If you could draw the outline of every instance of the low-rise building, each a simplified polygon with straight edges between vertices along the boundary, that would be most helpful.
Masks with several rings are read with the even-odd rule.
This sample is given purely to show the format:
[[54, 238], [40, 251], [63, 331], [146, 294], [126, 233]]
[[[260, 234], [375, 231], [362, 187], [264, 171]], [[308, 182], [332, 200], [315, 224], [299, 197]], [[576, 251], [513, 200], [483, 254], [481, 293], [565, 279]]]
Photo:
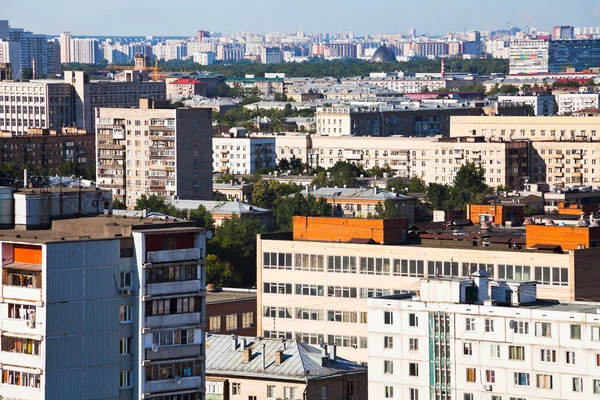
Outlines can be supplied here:
[[218, 193], [226, 197], [230, 201], [234, 201], [247, 202], [250, 200], [254, 187], [254, 182], [248, 183], [243, 182], [237, 183], [233, 182], [229, 183], [213, 183], [213, 190]]
[[536, 282], [524, 281], [490, 280], [486, 271], [479, 271], [466, 278], [426, 278], [419, 283], [419, 296], [393, 296], [369, 300], [369, 398], [508, 399], [540, 398], [549, 399], [570, 399], [593, 398], [600, 390], [600, 380], [596, 371], [600, 364], [600, 318], [597, 311], [600, 303], [541, 300], [536, 295]]
[[256, 337], [244, 337], [208, 334], [206, 342], [207, 352], [207, 389], [206, 398], [227, 400], [240, 398], [247, 399], [287, 399], [291, 400], [310, 399], [344, 399], [367, 400], [367, 368], [342, 358], [337, 355], [335, 346], [315, 347], [296, 340], [285, 340]]
[[216, 288], [209, 281], [207, 286], [206, 309], [207, 333], [216, 334], [222, 333], [229, 335], [256, 336], [256, 289]]
[[502, 104], [508, 104], [525, 105], [531, 107], [532, 115], [537, 116], [546, 116], [555, 114], [554, 107], [554, 101], [555, 99], [551, 92], [542, 92], [544, 93], [533, 94], [511, 95], [498, 95], [498, 102]]
[[169, 83], [166, 87], [166, 95], [168, 100], [179, 100], [183, 98], [188, 99], [194, 96], [201, 96], [205, 97], [207, 94], [207, 88], [205, 83], [197, 79], [191, 78], [180, 78]]
[[596, 109], [600, 108], [600, 93], [563, 93], [556, 95], [556, 101], [558, 105], [558, 114], [561, 115], [575, 113], [582, 110], [591, 109]]

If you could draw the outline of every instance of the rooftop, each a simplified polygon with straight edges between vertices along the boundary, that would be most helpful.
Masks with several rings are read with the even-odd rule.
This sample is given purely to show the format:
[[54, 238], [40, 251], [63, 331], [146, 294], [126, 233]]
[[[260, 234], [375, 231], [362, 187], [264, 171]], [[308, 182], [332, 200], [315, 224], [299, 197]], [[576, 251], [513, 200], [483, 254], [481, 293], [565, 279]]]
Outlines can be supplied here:
[[300, 193], [304, 196], [310, 194], [318, 198], [322, 197], [324, 198], [347, 199], [377, 200], [382, 201], [389, 199], [394, 199], [398, 200], [400, 199], [409, 201], [414, 199], [412, 197], [389, 191], [377, 188], [334, 188], [324, 187], [314, 190], [310, 190], [308, 193], [306, 189]]
[[186, 210], [196, 209], [201, 205], [205, 207], [211, 214], [232, 214], [243, 215], [265, 213], [270, 213], [270, 210], [251, 205], [247, 203], [232, 201], [221, 201], [199, 200], [166, 200], [166, 203], [174, 205], [177, 209], [188, 209]]
[[169, 83], [172, 84], [180, 84], [178, 85], [186, 84], [190, 85], [205, 84], [205, 83], [197, 79], [189, 78], [180, 78], [176, 80]]
[[206, 298], [206, 303], [215, 303], [232, 301], [239, 300], [247, 300], [256, 299], [257, 297], [256, 289], [238, 289], [222, 288], [222, 290], [217, 292], [213, 292], [207, 291]]
[[[251, 377], [264, 379], [289, 380], [304, 382], [332, 377], [344, 374], [367, 373], [367, 368], [353, 362], [337, 357], [327, 357], [321, 349], [293, 340], [270, 339], [250, 337], [235, 337], [224, 335], [207, 334], [206, 343], [206, 375], [219, 375]], [[251, 349], [252, 355], [250, 361], [244, 361], [244, 349]], [[276, 362], [276, 354], [279, 350], [283, 352], [283, 360], [280, 364]], [[234, 349], [235, 339], [238, 344]], [[246, 347], [242, 348], [245, 340]]]

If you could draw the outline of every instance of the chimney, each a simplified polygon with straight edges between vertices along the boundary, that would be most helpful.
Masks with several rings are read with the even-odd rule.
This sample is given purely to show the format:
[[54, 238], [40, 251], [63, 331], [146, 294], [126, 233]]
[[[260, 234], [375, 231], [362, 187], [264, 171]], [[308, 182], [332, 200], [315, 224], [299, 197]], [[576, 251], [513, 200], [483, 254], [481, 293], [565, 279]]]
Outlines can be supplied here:
[[237, 350], [238, 344], [238, 340], [237, 336], [233, 335], [231, 335], [232, 343], [232, 350], [235, 351]]
[[281, 364], [283, 363], [285, 359], [284, 353], [281, 349], [280, 351], [277, 351], [275, 355], [275, 359], [276, 363], [280, 365]]
[[247, 343], [246, 338], [242, 338], [241, 341], [241, 350], [244, 350], [246, 347]]
[[331, 347], [331, 349], [329, 355], [330, 360], [334, 361], [335, 363], [337, 356], [337, 347], [334, 343]]
[[373, 194], [376, 195], [378, 194], [378, 187], [376, 186], [374, 186], [373, 190]]
[[321, 356], [327, 356], [327, 345], [323, 345], [323, 347], [321, 347]]
[[480, 270], [482, 271], [477, 271], [470, 276], [474, 279], [474, 283], [477, 288], [477, 299], [476, 304], [483, 304], [483, 302], [489, 298], [488, 294], [489, 278], [488, 280], [489, 275], [487, 271]]
[[252, 349], [250, 348], [248, 348], [243, 350], [243, 361], [246, 362], [250, 362], [252, 359]]

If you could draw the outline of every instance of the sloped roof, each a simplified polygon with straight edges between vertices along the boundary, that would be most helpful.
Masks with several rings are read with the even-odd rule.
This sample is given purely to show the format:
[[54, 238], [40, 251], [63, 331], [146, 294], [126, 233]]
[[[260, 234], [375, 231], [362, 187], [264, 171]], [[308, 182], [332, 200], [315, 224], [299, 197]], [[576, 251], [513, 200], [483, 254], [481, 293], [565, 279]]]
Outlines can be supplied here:
[[198, 208], [198, 206], [202, 205], [212, 214], [231, 214], [244, 215], [266, 213], [270, 213], [270, 210], [250, 205], [251, 204], [234, 201], [220, 201], [198, 200], [166, 200], [166, 204], [171, 204], [180, 210], [185, 209], [189, 210]]
[[[385, 201], [386, 199], [405, 200], [411, 200], [411, 197], [385, 190], [377, 189], [377, 194], [375, 188], [334, 188], [325, 187], [312, 190], [309, 193], [317, 198], [323, 197], [324, 198], [347, 199], [355, 199], [372, 200]], [[308, 191], [304, 190], [300, 193], [306, 197]]]
[[[321, 349], [293, 340], [270, 339], [250, 337], [238, 337], [238, 347], [234, 350], [234, 340], [232, 336], [208, 334], [206, 340], [206, 374], [292, 380], [301, 381], [317, 380], [343, 374], [356, 373], [367, 373], [367, 368], [337, 356], [335, 361], [328, 358], [322, 363], [321, 358]], [[245, 363], [242, 345], [242, 339], [246, 339], [246, 348], [251, 348], [253, 355], [251, 361]], [[281, 350], [284, 354], [284, 360], [280, 365], [275, 362], [276, 352]], [[264, 346], [265, 364], [266, 368], [263, 369], [263, 344]]]
[[191, 78], [180, 78], [176, 80], [169, 83], [172, 84], [205, 84], [205, 83], [199, 80]]

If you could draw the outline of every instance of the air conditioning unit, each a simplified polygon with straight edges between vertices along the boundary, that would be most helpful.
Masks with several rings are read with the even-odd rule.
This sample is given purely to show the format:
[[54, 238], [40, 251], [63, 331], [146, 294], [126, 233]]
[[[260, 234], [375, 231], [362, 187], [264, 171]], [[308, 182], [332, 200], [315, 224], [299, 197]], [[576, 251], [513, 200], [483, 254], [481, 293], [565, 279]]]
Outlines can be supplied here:
[[129, 289], [122, 289], [121, 291], [121, 295], [123, 296], [127, 296], [131, 295], [131, 290]]
[[492, 389], [492, 385], [484, 385], [484, 390], [487, 391], [492, 391], [493, 387]]

